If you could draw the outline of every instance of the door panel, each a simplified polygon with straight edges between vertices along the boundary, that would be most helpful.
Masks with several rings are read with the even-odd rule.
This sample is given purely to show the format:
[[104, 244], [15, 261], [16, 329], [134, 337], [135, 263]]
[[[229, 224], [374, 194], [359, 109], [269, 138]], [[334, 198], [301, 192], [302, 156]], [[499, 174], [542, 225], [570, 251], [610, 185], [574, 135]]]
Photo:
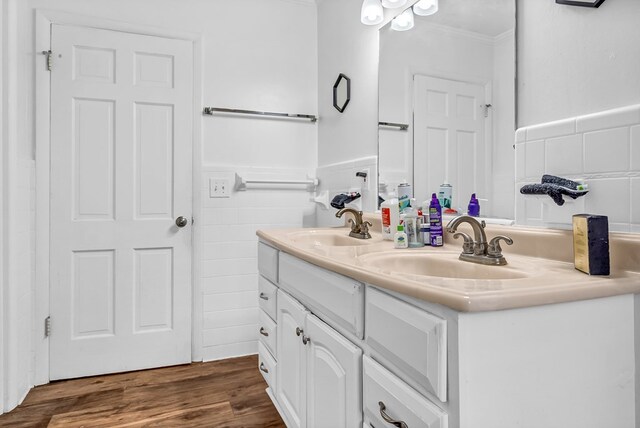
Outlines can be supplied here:
[[304, 329], [307, 311], [294, 299], [278, 289], [277, 343], [278, 367], [277, 373], [276, 392], [277, 399], [282, 408], [291, 427], [300, 428], [306, 427], [306, 404], [305, 400], [306, 394], [306, 349], [302, 342], [302, 331], [299, 337], [295, 329]]
[[307, 334], [311, 339], [308, 345], [307, 361], [307, 424], [309, 428], [346, 428], [359, 426], [362, 421], [362, 398], [361, 394], [362, 378], [361, 363], [362, 351], [316, 317], [309, 314], [306, 321]]
[[471, 193], [485, 194], [487, 190], [485, 172], [486, 158], [484, 106], [485, 102], [484, 89], [481, 85], [432, 77], [416, 75], [414, 79], [414, 147], [415, 164], [424, 166], [415, 170], [414, 194], [418, 201], [429, 200], [432, 192], [437, 192], [440, 185], [445, 182], [453, 185], [453, 208], [465, 208]]
[[191, 227], [178, 228], [174, 222], [177, 215], [191, 218], [192, 98], [192, 43], [185, 41], [88, 28], [52, 25], [52, 46], [56, 59], [51, 75], [51, 227], [50, 268], [52, 332], [50, 346], [51, 379], [68, 378], [186, 363], [191, 360]]

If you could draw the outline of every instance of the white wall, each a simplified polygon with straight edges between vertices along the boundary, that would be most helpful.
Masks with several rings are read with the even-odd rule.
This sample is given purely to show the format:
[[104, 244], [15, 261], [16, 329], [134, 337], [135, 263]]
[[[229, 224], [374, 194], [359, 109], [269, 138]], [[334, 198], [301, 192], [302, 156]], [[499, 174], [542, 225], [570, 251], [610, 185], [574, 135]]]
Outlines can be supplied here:
[[[320, 117], [318, 125], [318, 163], [320, 167], [345, 163], [358, 163], [360, 159], [377, 156], [378, 110], [378, 29], [374, 26], [367, 26], [360, 24], [360, 11], [362, 3], [360, 0], [318, 0], [318, 110]], [[351, 101], [342, 114], [333, 107], [332, 88], [340, 72], [351, 78]], [[374, 191], [362, 197], [362, 209], [373, 212], [377, 207], [377, 193]], [[331, 198], [343, 190], [331, 186], [327, 187], [323, 185], [328, 177], [321, 175], [330, 169], [319, 171], [320, 186], [319, 191], [328, 191]], [[320, 215], [319, 225], [335, 224], [330, 215]], [[377, 183], [377, 176], [373, 176], [374, 183]]]
[[[516, 136], [516, 188], [518, 192], [516, 199], [516, 222], [520, 225], [571, 228], [573, 214], [584, 213], [608, 215], [610, 231], [640, 233], [640, 104], [518, 129]], [[520, 194], [519, 190], [523, 185], [538, 182], [544, 173], [575, 179], [584, 179], [589, 187], [589, 193], [575, 201], [565, 198], [566, 202], [562, 207], [555, 205], [549, 196], [534, 197]]]
[[607, 0], [598, 9], [560, 5], [551, 0], [543, 1], [518, 0], [518, 127], [522, 127], [638, 103], [640, 99], [640, 27], [640, 3], [636, 0]]
[[493, 83], [493, 96], [491, 112], [494, 126], [494, 138], [492, 148], [492, 204], [492, 216], [514, 219], [515, 215], [514, 210], [514, 178], [515, 174], [514, 159], [513, 134], [516, 124], [516, 114], [515, 107], [516, 99], [515, 86], [516, 66], [515, 35], [513, 30], [498, 36], [495, 41], [493, 55], [494, 69]]
[[[2, 127], [3, 169], [3, 245], [3, 285], [1, 294], [3, 307], [1, 357], [4, 410], [14, 407], [34, 382], [34, 363], [31, 340], [41, 341], [43, 319], [32, 320], [34, 259], [33, 196], [37, 190], [33, 187], [34, 119], [34, 65], [42, 64], [44, 57], [34, 50], [34, 10], [41, 8], [173, 31], [202, 34], [202, 104], [211, 106], [312, 114], [317, 114], [317, 56], [316, 6], [312, 0], [238, 0], [231, 2], [157, 0], [2, 0], [2, 54], [3, 122], [12, 125]], [[202, 166], [229, 173], [259, 167], [267, 169], [266, 176], [313, 174], [317, 165], [317, 125], [310, 122], [220, 115], [202, 118]], [[237, 217], [216, 209], [195, 213], [206, 238], [222, 248], [244, 249], [246, 253], [233, 252], [239, 258], [245, 258], [247, 265], [255, 263], [255, 228], [288, 225], [311, 225], [314, 218], [309, 216], [311, 193], [303, 191], [283, 191], [282, 198], [287, 204], [280, 206], [279, 195], [253, 194], [247, 190], [241, 198], [235, 191], [228, 200], [218, 200], [219, 206], [234, 207], [240, 213]], [[205, 317], [211, 312], [226, 310], [224, 302], [231, 302], [237, 294], [257, 291], [256, 274], [242, 284], [224, 275], [211, 275], [212, 265], [225, 269], [224, 263], [210, 263], [212, 251], [205, 245], [200, 270], [206, 278], [201, 295], [196, 297], [196, 313], [205, 313], [196, 357], [208, 359], [255, 352], [255, 334], [251, 346], [232, 344], [246, 341], [227, 328], [230, 323], [257, 331], [257, 325], [250, 309], [245, 317], [218, 324]], [[228, 230], [243, 230], [240, 236]], [[13, 108], [7, 112], [6, 103], [12, 103]], [[7, 318], [14, 323], [6, 329]], [[236, 227], [226, 228], [232, 222]]]

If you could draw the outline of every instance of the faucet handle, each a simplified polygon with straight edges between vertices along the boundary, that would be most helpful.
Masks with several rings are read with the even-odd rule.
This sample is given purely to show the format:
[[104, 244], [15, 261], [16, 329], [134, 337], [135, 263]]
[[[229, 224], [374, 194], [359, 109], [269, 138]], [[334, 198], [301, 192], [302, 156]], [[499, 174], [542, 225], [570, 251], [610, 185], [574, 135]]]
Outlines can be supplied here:
[[513, 240], [506, 236], [502, 235], [498, 235], [490, 240], [487, 251], [487, 255], [490, 257], [498, 258], [502, 257], [502, 249], [500, 245], [500, 240], [502, 240], [509, 245], [513, 245]]
[[463, 254], [473, 254], [474, 252], [474, 242], [472, 238], [467, 234], [463, 232], [457, 232], [453, 235], [454, 239], [458, 239], [458, 237], [462, 237], [464, 241], [463, 244]]

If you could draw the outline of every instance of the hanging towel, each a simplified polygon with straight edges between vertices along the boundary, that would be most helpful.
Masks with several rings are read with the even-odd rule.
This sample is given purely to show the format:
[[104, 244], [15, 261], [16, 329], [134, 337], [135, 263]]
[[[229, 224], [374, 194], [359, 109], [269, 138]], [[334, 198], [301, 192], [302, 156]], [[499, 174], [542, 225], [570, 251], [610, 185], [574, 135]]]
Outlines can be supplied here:
[[559, 207], [565, 204], [564, 195], [575, 199], [588, 193], [587, 186], [583, 184], [564, 178], [551, 175], [543, 175], [542, 179], [540, 184], [533, 184], [525, 185], [520, 189], [520, 193], [525, 195], [529, 194], [533, 195], [542, 194], [546, 194], [550, 196]]

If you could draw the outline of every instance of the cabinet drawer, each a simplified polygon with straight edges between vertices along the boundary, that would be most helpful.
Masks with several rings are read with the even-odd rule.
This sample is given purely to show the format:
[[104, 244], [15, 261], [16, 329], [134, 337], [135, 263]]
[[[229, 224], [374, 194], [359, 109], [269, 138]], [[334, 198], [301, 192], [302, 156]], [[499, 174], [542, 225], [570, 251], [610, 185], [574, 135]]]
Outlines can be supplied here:
[[391, 426], [384, 418], [383, 413], [389, 418], [398, 421], [403, 421], [409, 428], [448, 428], [448, 415], [441, 409], [414, 390], [394, 375], [366, 355], [363, 359], [363, 403], [365, 419], [375, 428], [385, 428]]
[[277, 377], [276, 374], [277, 364], [275, 359], [271, 355], [267, 349], [262, 343], [258, 343], [258, 347], [259, 367], [260, 372], [271, 389], [274, 391], [276, 390], [276, 381]]
[[276, 320], [277, 314], [276, 312], [277, 308], [277, 287], [265, 278], [259, 274], [259, 304], [260, 308], [266, 312], [273, 320]]
[[259, 337], [260, 341], [264, 344], [274, 357], [277, 358], [276, 349], [276, 335], [277, 333], [276, 324], [264, 311], [260, 310], [259, 313]]
[[364, 316], [364, 285], [360, 282], [329, 271], [298, 259], [285, 253], [280, 253], [279, 272], [280, 286], [297, 298], [317, 315], [329, 324], [338, 326], [355, 335], [359, 338], [363, 338]]
[[278, 256], [279, 252], [278, 250], [259, 241], [258, 246], [258, 270], [264, 277], [277, 284], [278, 282]]
[[372, 355], [398, 376], [423, 393], [433, 394], [443, 402], [447, 402], [447, 321], [423, 310], [370, 287], [367, 291], [366, 314], [366, 341], [372, 349]]

